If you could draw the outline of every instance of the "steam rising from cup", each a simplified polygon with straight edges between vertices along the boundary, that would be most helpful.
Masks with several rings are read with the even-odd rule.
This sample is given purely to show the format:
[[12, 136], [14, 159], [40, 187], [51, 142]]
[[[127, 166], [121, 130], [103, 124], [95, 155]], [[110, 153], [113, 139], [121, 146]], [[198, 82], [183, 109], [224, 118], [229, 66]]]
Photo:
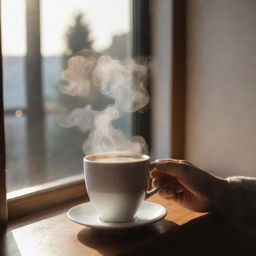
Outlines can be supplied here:
[[150, 98], [145, 86], [148, 71], [146, 65], [137, 62], [133, 60], [123, 62], [113, 59], [108, 56], [99, 56], [90, 50], [83, 50], [68, 60], [67, 69], [63, 71], [61, 77], [66, 82], [61, 85], [60, 89], [62, 93], [67, 94], [71, 96], [90, 97], [92, 92], [96, 90], [102, 94], [111, 98], [114, 100], [112, 104], [108, 105], [102, 111], [94, 110], [89, 103], [85, 107], [75, 109], [68, 114], [60, 117], [59, 122], [60, 125], [67, 128], [77, 126], [83, 132], [91, 132], [83, 144], [83, 150], [85, 154], [99, 152], [122, 151], [128, 151], [138, 153], [147, 153], [147, 146], [143, 137], [139, 136], [128, 137], [124, 132], [114, 127], [112, 121], [117, 119], [125, 113], [137, 111], [145, 106], [149, 103]]

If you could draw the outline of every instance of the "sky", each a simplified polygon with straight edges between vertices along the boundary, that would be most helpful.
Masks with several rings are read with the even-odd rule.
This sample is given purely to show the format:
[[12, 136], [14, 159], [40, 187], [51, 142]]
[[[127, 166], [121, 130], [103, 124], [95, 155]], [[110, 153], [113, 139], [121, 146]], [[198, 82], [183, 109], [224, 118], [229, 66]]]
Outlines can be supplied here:
[[[51, 56], [62, 55], [65, 51], [66, 47], [65, 40], [65, 33], [68, 27], [74, 24], [74, 16], [79, 13], [84, 13], [84, 21], [86, 21], [91, 31], [91, 38], [94, 42], [93, 47], [96, 51], [100, 51], [110, 46], [112, 41], [112, 36], [128, 32], [130, 27], [130, 0], [41, 0], [41, 53], [45, 56]], [[26, 55], [26, 45], [25, 8], [25, 0], [2, 0], [2, 39], [3, 55]]]

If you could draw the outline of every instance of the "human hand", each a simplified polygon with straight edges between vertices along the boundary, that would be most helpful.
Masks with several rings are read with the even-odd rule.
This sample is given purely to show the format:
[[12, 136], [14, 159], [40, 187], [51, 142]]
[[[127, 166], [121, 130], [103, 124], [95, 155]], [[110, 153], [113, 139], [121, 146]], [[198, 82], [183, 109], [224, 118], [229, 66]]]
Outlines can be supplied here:
[[166, 159], [161, 159], [151, 163], [152, 170], [150, 174], [153, 179], [152, 183], [153, 187], [159, 187], [159, 194], [164, 198], [172, 200], [191, 210], [201, 212], [215, 211], [221, 208], [221, 205], [227, 194], [228, 190], [228, 182], [224, 179], [218, 178], [184, 160]]

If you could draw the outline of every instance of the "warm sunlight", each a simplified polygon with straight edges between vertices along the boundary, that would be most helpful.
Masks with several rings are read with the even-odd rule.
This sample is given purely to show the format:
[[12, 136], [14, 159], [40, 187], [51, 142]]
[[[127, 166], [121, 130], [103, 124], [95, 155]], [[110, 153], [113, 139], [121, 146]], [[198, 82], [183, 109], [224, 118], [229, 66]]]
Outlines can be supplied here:
[[[85, 48], [94, 50], [97, 54], [111, 55], [113, 59], [123, 60], [131, 54], [131, 17], [130, 13], [132, 0], [8, 0], [0, 0], [2, 4], [2, 18], [3, 75], [5, 119], [7, 154], [7, 192], [77, 174], [81, 172], [82, 143], [87, 135], [82, 134], [77, 130], [63, 130], [56, 121], [57, 108], [72, 108], [77, 104], [84, 104], [77, 99], [71, 100], [66, 98], [58, 89], [62, 83], [61, 74], [65, 68], [70, 57]], [[38, 164], [33, 164], [37, 169], [41, 162], [45, 165], [42, 175], [37, 172], [36, 176], [31, 175], [30, 159], [34, 159], [35, 148], [41, 150]], [[35, 54], [31, 49], [27, 49], [26, 16], [26, 3], [30, 3], [28, 20], [30, 27], [30, 44], [41, 50], [41, 54]], [[40, 108], [44, 108], [45, 114], [40, 124], [29, 125], [30, 120], [35, 120], [29, 112]], [[130, 133], [130, 117], [128, 115], [120, 121], [119, 127], [123, 128], [124, 132]], [[40, 44], [32, 35], [38, 31], [40, 32]], [[41, 98], [42, 104], [34, 105], [29, 103], [38, 101], [37, 97]], [[32, 134], [40, 131], [39, 126], [45, 131], [35, 135], [36, 141]], [[62, 159], [69, 159], [69, 164], [64, 163]], [[37, 16], [40, 21], [40, 31], [37, 21]], [[95, 103], [102, 106], [103, 101]], [[35, 10], [31, 10], [31, 6], [35, 6]], [[38, 88], [31, 92], [31, 88]], [[19, 183], [15, 182], [19, 176]], [[66, 152], [69, 157], [64, 157]], [[33, 11], [35, 15], [29, 15]], [[35, 68], [39, 75], [35, 74]], [[32, 147], [30, 142], [35, 143]], [[62, 143], [61, 150], [59, 144]], [[72, 149], [71, 156], [69, 150]]]
[[[41, 45], [42, 55], [46, 56], [57, 55], [61, 55], [66, 51], [65, 38], [65, 33], [68, 27], [73, 25], [74, 21], [74, 16], [79, 13], [84, 14], [84, 20], [88, 25], [91, 32], [91, 38], [94, 42], [93, 47], [96, 51], [100, 51], [110, 46], [113, 35], [123, 34], [129, 31], [129, 18], [127, 15], [129, 8], [130, 1], [110, 0], [78, 0], [74, 1], [66, 0], [43, 0], [41, 3]], [[25, 21], [25, 0], [2, 0], [2, 32], [3, 54], [6, 55], [25, 55], [26, 49], [26, 45], [25, 36], [26, 32]]]

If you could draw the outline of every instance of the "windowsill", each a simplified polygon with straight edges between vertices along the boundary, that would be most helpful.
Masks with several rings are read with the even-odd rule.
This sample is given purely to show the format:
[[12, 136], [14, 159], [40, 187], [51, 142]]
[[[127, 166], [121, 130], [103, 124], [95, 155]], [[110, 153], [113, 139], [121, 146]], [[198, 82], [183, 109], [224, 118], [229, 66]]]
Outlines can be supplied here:
[[66, 213], [69, 208], [77, 204], [84, 202], [86, 200], [78, 200], [56, 207], [33, 214], [28, 215], [10, 222], [6, 236], [6, 245], [9, 250], [2, 256], [25, 255], [77, 255], [118, 255], [120, 254], [133, 255], [139, 250], [143, 250], [150, 246], [161, 241], [168, 233], [173, 234], [184, 224], [191, 220], [201, 216], [202, 214], [192, 212], [161, 198], [155, 194], [149, 201], [157, 202], [167, 208], [168, 213], [164, 220], [157, 222], [135, 232], [128, 232], [122, 235], [106, 234], [96, 232], [90, 229], [72, 222], [67, 218]]
[[27, 214], [17, 218], [11, 219], [8, 223], [8, 230], [12, 230], [21, 227], [31, 224], [35, 223], [42, 220], [53, 217], [57, 215], [65, 213], [67, 210], [76, 205], [87, 201], [89, 200], [85, 197], [86, 198], [78, 199], [60, 204], [43, 210], [32, 213]]
[[62, 179], [29, 188], [22, 189], [14, 192], [8, 193], [8, 203], [9, 221], [14, 219], [29, 215], [32, 213], [55, 207], [55, 206], [83, 198], [88, 199], [85, 187], [83, 175], [77, 175]]

